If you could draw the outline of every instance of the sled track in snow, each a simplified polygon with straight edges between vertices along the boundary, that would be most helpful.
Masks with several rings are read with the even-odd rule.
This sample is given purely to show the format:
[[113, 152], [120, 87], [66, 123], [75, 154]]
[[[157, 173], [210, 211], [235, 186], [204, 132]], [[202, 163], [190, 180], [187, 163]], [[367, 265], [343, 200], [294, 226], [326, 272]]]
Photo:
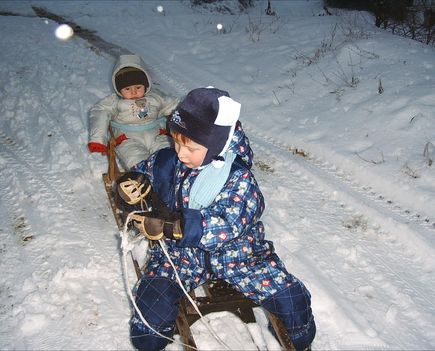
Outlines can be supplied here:
[[67, 203], [67, 198], [59, 191], [54, 187], [57, 185], [61, 186], [61, 183], [55, 179], [49, 179], [46, 171], [42, 169], [41, 164], [34, 160], [30, 153], [23, 148], [2, 132], [0, 132], [0, 154], [7, 162], [8, 177], [4, 180], [4, 184], [8, 184], [8, 207], [20, 217], [23, 213], [19, 205], [22, 199], [31, 199], [31, 201], [44, 202], [46, 205], [54, 207], [63, 203]]
[[[4, 207], [5, 214], [10, 218], [12, 222], [19, 223], [16, 221], [20, 221], [20, 226], [21, 240], [25, 241], [27, 237], [28, 238], [32, 237], [31, 231], [31, 227], [27, 219], [18, 202], [13, 200], [16, 198], [17, 194], [13, 193], [10, 186], [13, 182], [14, 173], [13, 173], [8, 166], [6, 169], [2, 170], [2, 182], [3, 186], [0, 186], [0, 193]], [[8, 165], [15, 160], [10, 158], [10, 155], [4, 151], [4, 146], [3, 142], [5, 141], [2, 137], [2, 142], [0, 145], [0, 157], [5, 159]]]
[[33, 157], [31, 152], [11, 139], [11, 138], [1, 131], [0, 132], [0, 137], [1, 147], [0, 152], [8, 161], [9, 167], [13, 169], [14, 173], [17, 175], [21, 173], [29, 182], [33, 186], [33, 190], [41, 194], [43, 201], [49, 202], [51, 206], [54, 206], [53, 201], [56, 201], [59, 205], [66, 204], [75, 205], [73, 199], [69, 194], [71, 190], [66, 187], [64, 183], [59, 178], [52, 175], [51, 172], [42, 161]]
[[[332, 164], [327, 161], [316, 158], [314, 154], [304, 158], [295, 152], [298, 148], [293, 145], [287, 145], [267, 136], [251, 125], [247, 121], [243, 121], [243, 126], [246, 131], [249, 138], [255, 141], [266, 143], [275, 150], [279, 151], [284, 160], [290, 158], [301, 165], [311, 173], [321, 178], [329, 179], [331, 184], [337, 187], [338, 191], [342, 190], [347, 192], [356, 198], [363, 199], [368, 207], [382, 208], [383, 215], [390, 217], [398, 222], [412, 226], [414, 225], [422, 228], [422, 230], [435, 234], [435, 219], [424, 216], [419, 213], [414, 213], [401, 204], [388, 199], [383, 195], [373, 189], [369, 186], [359, 185], [349, 176]], [[176, 75], [164, 68], [161, 63], [155, 62], [149, 62], [147, 57], [147, 67], [159, 81], [171, 86], [180, 96], [187, 94], [190, 90], [187, 86], [196, 87], [195, 82], [191, 82], [188, 78], [182, 79], [175, 79]]]
[[383, 214], [387, 215], [396, 221], [409, 225], [417, 225], [423, 230], [435, 233], [435, 221], [418, 213], [413, 213], [404, 206], [387, 199], [381, 194], [375, 192], [370, 186], [359, 185], [343, 172], [335, 166], [330, 164], [326, 161], [321, 160], [311, 156], [303, 157], [295, 154], [294, 150], [298, 150], [294, 147], [281, 143], [274, 139], [270, 138], [253, 128], [244, 123], [244, 128], [247, 132], [248, 137], [257, 144], [263, 142], [279, 152], [285, 160], [285, 154], [287, 153], [289, 158], [300, 164], [312, 174], [323, 179], [328, 179], [330, 183], [337, 187], [337, 191], [346, 192], [357, 198], [365, 199], [366, 206], [380, 209], [384, 209]]
[[[2, 131], [0, 131], [0, 157], [4, 158], [7, 162], [7, 176], [3, 179], [5, 199], [12, 218], [23, 218], [26, 231], [29, 232], [30, 228], [27, 217], [21, 207], [41, 205], [52, 210], [56, 210], [61, 217], [65, 227], [75, 231], [89, 231], [84, 222], [88, 218], [92, 223], [92, 218], [93, 214], [81, 211], [83, 204], [79, 204], [75, 198], [71, 189], [63, 180], [61, 176], [48, 168], [44, 161], [33, 156], [31, 152], [22, 145], [17, 143]], [[61, 230], [56, 229], [52, 231], [56, 236]], [[82, 220], [78, 221], [74, 218], [81, 218]], [[90, 240], [93, 241], [93, 236], [90, 236]]]
[[[23, 146], [15, 142], [4, 133], [0, 131], [0, 154], [7, 162], [6, 176], [3, 180], [6, 189], [0, 190], [6, 194], [5, 199], [8, 208], [9, 214], [15, 221], [19, 220], [22, 224], [20, 237], [24, 242], [28, 238], [37, 238], [41, 236], [55, 241], [64, 233], [62, 229], [52, 225], [50, 218], [54, 211], [62, 220], [63, 225], [71, 231], [79, 230], [76, 227], [82, 227], [81, 221], [75, 221], [76, 213], [78, 206], [66, 185], [61, 178], [48, 169], [43, 161], [36, 158]], [[31, 225], [37, 216], [42, 218], [44, 225], [37, 224], [41, 219], [37, 219], [36, 225]]]

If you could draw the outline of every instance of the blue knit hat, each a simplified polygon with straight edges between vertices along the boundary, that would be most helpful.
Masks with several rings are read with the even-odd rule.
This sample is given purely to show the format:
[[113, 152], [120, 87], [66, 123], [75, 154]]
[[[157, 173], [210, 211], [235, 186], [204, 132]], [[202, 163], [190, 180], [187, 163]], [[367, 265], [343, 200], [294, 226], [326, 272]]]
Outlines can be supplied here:
[[[211, 87], [199, 88], [190, 91], [184, 99], [178, 105], [169, 122], [170, 129], [180, 133], [208, 149], [206, 156], [202, 165], [206, 165], [214, 160], [219, 161], [228, 149], [233, 135], [235, 126], [240, 114], [240, 104], [229, 97], [228, 92]], [[216, 167], [219, 164], [215, 162]]]

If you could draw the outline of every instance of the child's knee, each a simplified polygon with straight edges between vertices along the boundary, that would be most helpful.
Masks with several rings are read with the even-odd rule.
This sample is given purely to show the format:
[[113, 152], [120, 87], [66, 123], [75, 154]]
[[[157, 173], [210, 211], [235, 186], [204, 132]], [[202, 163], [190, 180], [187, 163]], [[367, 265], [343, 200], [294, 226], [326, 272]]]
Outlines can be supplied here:
[[183, 294], [183, 292], [176, 282], [164, 277], [145, 277], [142, 278], [136, 293], [136, 302], [139, 309], [146, 320], [149, 323], [157, 328], [164, 328], [174, 324], [179, 310], [179, 302]]
[[[130, 322], [131, 336], [131, 340], [134, 346], [139, 349], [156, 350], [164, 349], [169, 340], [156, 335], [156, 331], [166, 336], [171, 337], [173, 333], [176, 319], [179, 309], [179, 302], [183, 293], [180, 287], [174, 282], [169, 279], [161, 277], [143, 277], [136, 292], [136, 304], [146, 322], [145, 324], [136, 310]], [[150, 329], [146, 324], [150, 325]]]

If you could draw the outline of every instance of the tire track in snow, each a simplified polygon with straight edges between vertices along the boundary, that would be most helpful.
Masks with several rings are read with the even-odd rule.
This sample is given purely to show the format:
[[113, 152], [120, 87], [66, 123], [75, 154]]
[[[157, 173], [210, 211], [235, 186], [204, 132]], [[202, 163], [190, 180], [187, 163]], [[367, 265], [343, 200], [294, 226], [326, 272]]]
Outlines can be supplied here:
[[[23, 245], [27, 244], [32, 235], [32, 230], [23, 212], [13, 197], [9, 187], [11, 183], [13, 175], [9, 171], [6, 164], [0, 164], [2, 179], [0, 187], [0, 195], [1, 199], [0, 206], [0, 216], [2, 225], [0, 229], [0, 264], [2, 268], [2, 274], [0, 284], [0, 325], [12, 324], [12, 330], [17, 326], [14, 310], [16, 305], [16, 299], [20, 297], [21, 289], [17, 288], [17, 281], [23, 281], [22, 277], [17, 275], [15, 270], [7, 269], [9, 262], [20, 262], [23, 266], [27, 264], [27, 257], [23, 252], [24, 250]], [[6, 333], [0, 336], [3, 345], [12, 345], [14, 338], [12, 334]], [[2, 145], [0, 143], [0, 160], [3, 161]], [[17, 245], [17, 241], [21, 242]]]
[[[344, 198], [344, 202], [350, 204], [350, 208], [355, 207], [355, 203], [362, 202], [361, 206], [358, 210], [364, 213], [368, 213], [370, 217], [373, 213], [372, 208], [374, 208], [375, 212], [380, 212], [381, 216], [390, 216], [387, 222], [400, 222], [402, 218], [398, 218], [395, 213], [387, 214], [383, 211], [383, 202], [378, 206], [380, 202], [367, 202], [363, 197], [367, 195], [358, 191], [360, 187], [355, 190], [349, 187], [339, 179], [338, 180], [327, 177], [316, 169], [316, 166], [312, 167], [307, 167], [308, 163], [303, 159], [288, 152], [286, 148], [278, 147], [280, 149], [271, 152], [269, 147], [270, 142], [264, 142], [264, 139], [257, 139], [256, 135], [251, 132], [251, 143], [257, 143], [253, 150], [261, 150], [267, 153], [267, 159], [274, 159], [277, 164], [290, 167], [294, 164], [308, 181], [318, 184], [327, 189], [330, 197], [332, 192], [339, 192], [345, 194]], [[413, 245], [418, 245], [416, 250], [411, 250], [412, 255], [414, 251], [420, 253], [427, 251], [427, 267], [432, 267], [434, 262], [433, 253], [434, 249], [429, 243], [425, 241], [420, 244], [427, 248], [422, 251], [420, 245], [416, 244], [413, 237]], [[407, 232], [411, 235], [422, 232], [430, 238], [430, 233], [426, 232], [426, 228], [424, 225], [420, 226], [412, 226], [407, 223], [402, 223], [411, 227]], [[394, 233], [397, 228], [393, 225], [383, 225], [388, 232]], [[402, 245], [412, 244], [409, 239], [402, 241]], [[290, 176], [289, 172], [283, 175], [283, 181], [285, 181], [285, 176]], [[393, 238], [390, 240], [400, 240], [404, 238]], [[307, 184], [307, 180], [299, 185]], [[286, 167], [278, 167], [278, 171], [282, 168]], [[408, 228], [400, 228], [405, 231]], [[426, 260], [422, 258], [423, 263]]]
[[[16, 218], [25, 218], [26, 226], [30, 228], [29, 223], [33, 217], [40, 215], [33, 227], [39, 233], [45, 233], [44, 238], [49, 231], [51, 240], [58, 240], [65, 230], [69, 232], [68, 240], [62, 240], [63, 245], [74, 245], [80, 242], [73, 238], [75, 233], [99, 232], [99, 236], [89, 235], [87, 244], [88, 249], [98, 247], [102, 238], [99, 228], [94, 228], [96, 213], [83, 209], [84, 204], [78, 202], [70, 185], [65, 182], [65, 177], [48, 168], [43, 160], [35, 157], [23, 145], [19, 145], [0, 130], [0, 156], [6, 160], [9, 177], [9, 181], [3, 184], [8, 185], [8, 201], [10, 210]], [[105, 196], [103, 184], [99, 195]], [[112, 236], [106, 235], [104, 240], [113, 240]], [[116, 225], [113, 219], [113, 233], [116, 233]], [[94, 196], [90, 196], [90, 201], [96, 201]], [[54, 213], [56, 221], [51, 218]], [[42, 217], [44, 224], [39, 223]], [[35, 228], [38, 224], [41, 228]], [[22, 210], [27, 208], [26, 212]]]
[[[20, 194], [11, 191], [11, 187], [14, 183], [14, 176], [12, 172], [6, 166], [5, 169], [2, 169], [2, 184], [0, 187], [0, 192], [2, 201], [3, 213], [2, 215], [7, 219], [4, 223], [11, 222], [11, 229], [18, 229], [16, 225], [19, 225], [21, 241], [32, 237], [31, 231], [31, 227], [22, 209], [19, 205], [19, 203], [16, 199], [17, 195], [21, 195], [22, 198], [24, 195], [21, 191]], [[2, 149], [2, 145], [0, 143], [0, 160], [3, 159], [9, 164], [11, 160], [7, 156]], [[7, 230], [6, 228], [2, 228], [2, 230]]]
[[[296, 236], [303, 243], [303, 265], [306, 269], [307, 261], [320, 276], [318, 284], [323, 285], [322, 281], [333, 282], [324, 291], [336, 290], [336, 295], [341, 297], [337, 303], [344, 316], [359, 316], [353, 320], [369, 337], [382, 336], [388, 329], [389, 344], [393, 343], [400, 347], [404, 345], [412, 345], [408, 335], [403, 335], [397, 331], [394, 325], [399, 320], [403, 323], [413, 322], [410, 326], [416, 328], [411, 335], [416, 335], [430, 346], [435, 336], [429, 336], [422, 332], [431, 321], [430, 317], [435, 311], [434, 301], [435, 292], [428, 291], [425, 284], [433, 275], [429, 266], [414, 256], [412, 252], [406, 252], [406, 245], [395, 239], [393, 233], [384, 232], [378, 227], [368, 227], [369, 231], [359, 230], [352, 232], [343, 225], [348, 219], [356, 216], [354, 210], [331, 199], [330, 190], [317, 189], [324, 186], [324, 179], [313, 177], [305, 167], [305, 162], [298, 162], [299, 157], [290, 154], [286, 151], [277, 152], [261, 139], [257, 145], [255, 137], [251, 139], [258, 158], [267, 160], [269, 165], [277, 164], [276, 170], [264, 180], [272, 190], [272, 196], [267, 197], [269, 203], [273, 201], [273, 208], [291, 207], [274, 220], [284, 224], [290, 212], [296, 223]], [[301, 256], [302, 253], [293, 253], [289, 250], [281, 249], [286, 252], [287, 259]], [[391, 301], [391, 306], [384, 306], [381, 301]], [[266, 224], [272, 220], [266, 215]], [[328, 232], [329, 228], [337, 228], [332, 232]], [[309, 213], [311, 209], [316, 209], [314, 213]], [[414, 276], [417, 270], [421, 275]], [[302, 208], [294, 209], [298, 204]], [[388, 285], [392, 280], [395, 285]], [[283, 195], [284, 188], [287, 196]], [[285, 233], [285, 228], [280, 230]]]
[[[8, 178], [7, 182], [2, 182], [8, 195], [6, 198], [8, 203], [8, 207], [13, 217], [23, 217], [28, 224], [29, 213], [35, 205], [41, 204], [61, 210], [65, 197], [60, 192], [53, 188], [47, 177], [42, 176], [42, 170], [37, 167], [33, 167], [30, 163], [33, 157], [28, 152], [25, 158], [18, 155], [21, 153], [26, 154], [25, 149], [20, 146], [2, 132], [0, 132], [0, 156], [6, 160]], [[25, 215], [23, 209], [27, 210]]]
[[67, 188], [64, 183], [57, 177], [53, 177], [50, 170], [46, 166], [44, 162], [35, 158], [29, 150], [26, 150], [24, 146], [18, 144], [11, 138], [1, 131], [0, 132], [0, 140], [2, 147], [2, 153], [8, 161], [8, 166], [14, 169], [17, 175], [21, 173], [23, 176], [19, 177], [26, 179], [29, 183], [37, 191], [38, 188], [43, 191], [38, 191], [41, 195], [44, 201], [48, 202], [50, 205], [54, 205], [53, 201], [57, 201], [58, 204], [74, 204], [74, 200], [70, 194], [71, 190]]

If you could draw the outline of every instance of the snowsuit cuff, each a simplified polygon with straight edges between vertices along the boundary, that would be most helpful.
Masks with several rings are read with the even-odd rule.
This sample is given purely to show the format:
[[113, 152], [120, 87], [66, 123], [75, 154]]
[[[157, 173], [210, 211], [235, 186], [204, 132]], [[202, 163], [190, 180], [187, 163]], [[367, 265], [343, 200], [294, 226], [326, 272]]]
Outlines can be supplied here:
[[177, 247], [198, 247], [203, 234], [202, 221], [202, 216], [200, 210], [187, 208], [182, 209], [183, 223], [182, 227], [183, 233], [183, 238], [177, 241]]

